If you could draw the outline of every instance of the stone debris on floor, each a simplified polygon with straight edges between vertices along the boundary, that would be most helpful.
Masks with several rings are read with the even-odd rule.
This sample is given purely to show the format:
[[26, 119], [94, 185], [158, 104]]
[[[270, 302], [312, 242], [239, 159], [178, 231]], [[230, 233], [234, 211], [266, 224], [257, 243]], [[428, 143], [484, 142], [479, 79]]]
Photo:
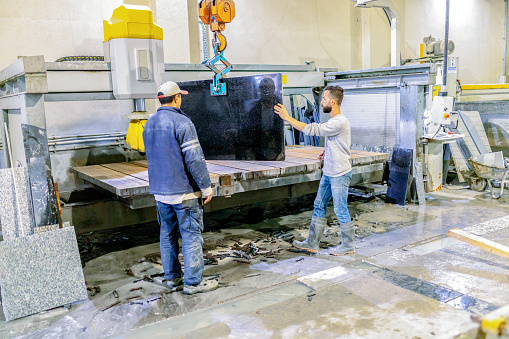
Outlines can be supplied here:
[[[504, 199], [493, 204], [482, 194], [444, 188], [444, 192], [431, 196], [425, 209], [413, 205], [401, 206], [386, 204], [378, 198], [353, 198], [349, 205], [356, 228], [356, 254], [339, 258], [322, 255], [305, 255], [291, 251], [291, 241], [306, 238], [312, 210], [277, 215], [253, 223], [239, 222], [227, 228], [213, 229], [206, 227], [204, 234], [204, 279], [217, 279], [220, 284], [219, 290], [191, 297], [164, 287], [159, 245], [155, 242], [104, 254], [87, 261], [84, 267], [89, 301], [54, 310], [17, 320], [17, 324], [0, 330], [0, 336], [30, 335], [39, 336], [58, 332], [64, 325], [72, 329], [70, 333], [85, 333], [90, 337], [112, 336], [123, 333], [124, 337], [152, 336], [163, 331], [157, 326], [171, 326], [173, 336], [206, 337], [213, 338], [249, 334], [235, 324], [243, 319], [274, 336], [293, 336], [365, 337], [384, 336], [402, 338], [415, 336], [445, 338], [479, 327], [469, 315], [485, 315], [509, 301], [500, 291], [509, 285], [507, 267], [502, 260], [469, 245], [446, 239], [445, 235], [451, 227], [461, 227], [506, 244], [509, 238], [507, 216]], [[320, 247], [338, 244], [340, 227], [331, 209], [327, 215], [328, 224]], [[136, 240], [135, 234], [119, 234], [107, 237], [110, 243], [123, 237]], [[341, 322], [333, 322], [336, 318], [365, 324], [353, 327]], [[271, 321], [278, 314], [286, 314], [279, 322]], [[81, 244], [101, 244], [84, 239]], [[111, 325], [114, 318], [123, 325]], [[491, 296], [490, 290], [497, 291], [498, 297]]]

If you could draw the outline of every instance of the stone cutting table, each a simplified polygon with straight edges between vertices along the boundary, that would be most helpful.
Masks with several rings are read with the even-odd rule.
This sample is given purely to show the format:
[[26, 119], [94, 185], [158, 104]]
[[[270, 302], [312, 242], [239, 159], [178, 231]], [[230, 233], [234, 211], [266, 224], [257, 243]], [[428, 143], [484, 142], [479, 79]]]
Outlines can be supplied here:
[[[214, 196], [229, 197], [236, 194], [283, 186], [319, 181], [322, 173], [321, 169], [322, 165], [318, 158], [318, 154], [325, 149], [321, 147], [299, 146], [286, 147], [286, 157], [284, 161], [245, 161], [223, 160], [207, 160]], [[73, 168], [77, 175], [91, 186], [99, 190], [113, 195], [134, 209], [155, 206], [155, 200], [149, 193], [147, 161], [134, 161], [132, 162], [116, 163], [78, 167]], [[351, 150], [351, 161], [353, 169], [352, 185], [364, 182], [374, 182], [381, 181], [385, 162], [390, 158], [388, 153], [370, 152]]]

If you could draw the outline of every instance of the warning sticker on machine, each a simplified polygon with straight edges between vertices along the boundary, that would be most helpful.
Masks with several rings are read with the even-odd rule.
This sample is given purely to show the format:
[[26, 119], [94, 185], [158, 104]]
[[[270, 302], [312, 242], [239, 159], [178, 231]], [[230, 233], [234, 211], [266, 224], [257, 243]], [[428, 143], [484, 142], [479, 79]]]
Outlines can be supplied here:
[[450, 57], [450, 65], [448, 67], [448, 73], [457, 73], [456, 57]]

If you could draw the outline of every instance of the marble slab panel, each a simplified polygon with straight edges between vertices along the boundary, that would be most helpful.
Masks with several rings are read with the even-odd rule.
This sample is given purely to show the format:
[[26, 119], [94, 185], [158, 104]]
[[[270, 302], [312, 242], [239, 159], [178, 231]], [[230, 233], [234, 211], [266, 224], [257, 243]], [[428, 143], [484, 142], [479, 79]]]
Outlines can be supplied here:
[[76, 238], [74, 227], [67, 227], [28, 236], [0, 242], [0, 281], [3, 311], [7, 321], [19, 318], [88, 298]]
[[59, 213], [54, 184], [51, 172], [51, 165], [49, 157], [33, 157], [28, 160], [31, 187], [30, 187], [32, 196], [35, 222], [35, 226], [44, 226], [59, 223]]
[[23, 141], [25, 146], [25, 153], [27, 158], [40, 157], [47, 157], [49, 152], [48, 146], [47, 133], [46, 129], [41, 128], [33, 125], [22, 124]]
[[227, 96], [211, 96], [210, 91], [211, 80], [183, 82], [179, 83], [180, 88], [190, 93], [183, 96], [181, 110], [189, 116], [195, 125], [200, 142], [207, 160], [284, 160], [284, 122], [274, 112], [274, 105], [282, 102], [282, 78], [281, 74], [263, 75], [227, 78], [222, 80], [227, 86]]
[[13, 171], [11, 168], [5, 169], [0, 169], [0, 222], [2, 226], [3, 238], [5, 240], [15, 239], [19, 237], [33, 235], [35, 224], [31, 193], [29, 183], [29, 176], [27, 168], [21, 167], [19, 168], [14, 168], [14, 175], [15, 181], [13, 181]]

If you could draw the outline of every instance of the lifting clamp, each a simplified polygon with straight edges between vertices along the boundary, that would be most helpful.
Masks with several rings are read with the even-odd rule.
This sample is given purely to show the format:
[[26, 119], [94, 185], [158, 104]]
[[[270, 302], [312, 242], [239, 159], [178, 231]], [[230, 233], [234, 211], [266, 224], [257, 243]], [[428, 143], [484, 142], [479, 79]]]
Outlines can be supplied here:
[[[214, 50], [214, 55], [213, 57], [202, 62], [206, 66], [214, 72], [213, 82], [210, 87], [212, 96], [227, 95], [226, 84], [220, 82], [220, 79], [224, 77], [232, 69], [232, 65], [226, 59], [223, 54], [224, 51], [227, 45], [225, 36], [221, 33], [225, 28], [225, 24], [231, 22], [235, 16], [235, 5], [233, 0], [201, 0], [199, 3], [199, 16], [202, 22], [206, 25], [210, 25], [210, 28], [214, 35], [212, 42]], [[224, 64], [224, 68], [220, 69], [215, 65], [218, 61]]]

